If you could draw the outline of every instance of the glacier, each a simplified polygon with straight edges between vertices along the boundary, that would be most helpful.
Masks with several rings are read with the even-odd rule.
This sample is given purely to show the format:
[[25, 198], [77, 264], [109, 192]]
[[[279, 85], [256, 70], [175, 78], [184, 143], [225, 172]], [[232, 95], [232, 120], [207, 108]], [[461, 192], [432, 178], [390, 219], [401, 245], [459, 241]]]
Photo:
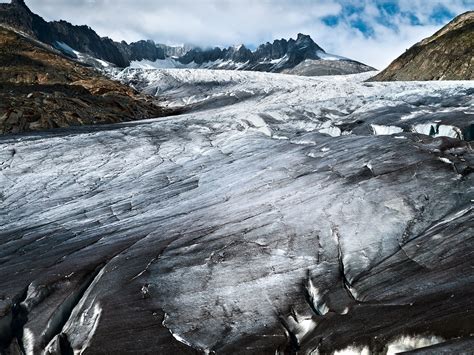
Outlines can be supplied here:
[[474, 82], [366, 82], [374, 73], [312, 78], [270, 73], [216, 70], [111, 68], [107, 74], [146, 93], [160, 97], [164, 106], [181, 110], [181, 115], [112, 125], [80, 127], [0, 137], [0, 351], [7, 353], [27, 349], [29, 353], [92, 353], [103, 352], [210, 354], [341, 353], [348, 349], [385, 353], [402, 346], [405, 351], [422, 346], [469, 349], [474, 330], [473, 299], [473, 166]]

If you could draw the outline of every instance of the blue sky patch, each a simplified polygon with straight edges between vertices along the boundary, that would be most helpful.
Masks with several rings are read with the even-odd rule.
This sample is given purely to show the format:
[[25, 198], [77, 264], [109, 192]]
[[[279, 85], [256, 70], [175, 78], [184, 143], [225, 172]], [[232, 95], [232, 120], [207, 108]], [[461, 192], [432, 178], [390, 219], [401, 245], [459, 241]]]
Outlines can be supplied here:
[[359, 18], [360, 19], [352, 20], [351, 19], [350, 24], [352, 27], [357, 29], [367, 37], [373, 36], [375, 33], [374, 29], [369, 25], [361, 19]]
[[452, 18], [457, 15], [453, 13], [443, 5], [440, 4], [434, 8], [432, 13], [430, 17], [431, 20], [437, 24], [443, 24], [448, 21], [452, 19]]
[[339, 16], [330, 15], [322, 18], [323, 23], [330, 27], [334, 27], [338, 25], [339, 23]]
[[[414, 26], [422, 26], [428, 23], [432, 24], [441, 25], [445, 24], [457, 15], [448, 9], [447, 5], [432, 3], [430, 4], [433, 9], [431, 14], [425, 23], [422, 22], [416, 13], [400, 9], [399, 0], [374, 0], [370, 2], [346, 0], [336, 0], [341, 6], [340, 14], [326, 16], [322, 18], [322, 22], [329, 27], [336, 27], [341, 23], [345, 23], [361, 32], [366, 37], [373, 37], [377, 35], [374, 29], [367, 20], [366, 13], [366, 8], [367, 4], [375, 5], [378, 10], [378, 15], [372, 18], [378, 24], [397, 32], [399, 31], [396, 19], [403, 18], [405, 23]], [[467, 2], [472, 1], [474, 6], [474, 0], [457, 0]]]
[[414, 13], [408, 12], [402, 12], [401, 15], [409, 20], [409, 24], [414, 26], [418, 26], [422, 25], [421, 21], [420, 20]]
[[382, 2], [377, 3], [377, 8], [381, 11], [383, 15], [388, 16], [392, 16], [401, 12], [398, 3], [395, 1], [384, 1]]

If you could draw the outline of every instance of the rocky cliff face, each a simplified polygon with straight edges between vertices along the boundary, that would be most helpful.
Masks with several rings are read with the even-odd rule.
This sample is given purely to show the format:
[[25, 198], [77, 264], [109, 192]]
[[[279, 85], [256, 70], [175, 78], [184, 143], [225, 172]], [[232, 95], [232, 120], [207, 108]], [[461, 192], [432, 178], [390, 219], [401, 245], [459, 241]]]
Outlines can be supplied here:
[[68, 59], [52, 48], [39, 42], [0, 26], [0, 133], [17, 132], [100, 123], [112, 123], [161, 116], [166, 112], [156, 104], [156, 100], [137, 93], [129, 87], [110, 80], [90, 69]]
[[457, 17], [444, 27], [433, 35], [416, 44], [408, 50], [393, 62], [387, 68], [371, 80], [378, 81], [401, 80], [474, 80], [474, 10], [463, 14]]

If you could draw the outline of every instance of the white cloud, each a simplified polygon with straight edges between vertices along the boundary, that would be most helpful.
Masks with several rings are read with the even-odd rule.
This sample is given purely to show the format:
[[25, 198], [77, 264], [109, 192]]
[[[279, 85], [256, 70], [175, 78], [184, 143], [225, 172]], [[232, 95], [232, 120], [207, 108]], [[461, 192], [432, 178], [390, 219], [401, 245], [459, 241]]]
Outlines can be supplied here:
[[[430, 22], [430, 16], [435, 8], [441, 4], [455, 14], [468, 10], [468, 0], [399, 0], [399, 6], [402, 11], [410, 11], [418, 17], [422, 24], [416, 26], [400, 15], [391, 18], [390, 22], [395, 23], [398, 29], [385, 27], [376, 21], [381, 12], [375, 5], [375, 1], [363, 0], [272, 0], [168, 0], [26, 0], [33, 11], [50, 20], [64, 19], [75, 24], [87, 24], [103, 36], [108, 36], [116, 40], [135, 41], [141, 39], [152, 39], [157, 42], [170, 44], [189, 43], [206, 46], [225, 46], [241, 43], [255, 45], [278, 38], [295, 37], [298, 32], [307, 33], [322, 47], [329, 52], [345, 56], [379, 68], [383, 68], [405, 50], [418, 41], [436, 31], [441, 25]], [[374, 35], [370, 37], [365, 36], [350, 24], [350, 15], [340, 21], [336, 27], [329, 27], [322, 22], [323, 16], [340, 14], [343, 6], [351, 3], [358, 6], [365, 5], [364, 13], [351, 16], [360, 18], [374, 29]]]
[[160, 42], [177, 43], [187, 42], [202, 45], [231, 45], [239, 42], [252, 43], [272, 39], [279, 31], [291, 32], [305, 24], [330, 14], [337, 14], [342, 7], [333, 0], [321, 0], [316, 3], [304, 0], [294, 1], [283, 0], [277, 1], [231, 0], [183, 0], [163, 1], [141, 0], [96, 0], [92, 3], [84, 0], [29, 0], [28, 4], [32, 10], [50, 20], [65, 19], [75, 24], [87, 23], [102, 35], [107, 35], [116, 40], [134, 41], [146, 37]]

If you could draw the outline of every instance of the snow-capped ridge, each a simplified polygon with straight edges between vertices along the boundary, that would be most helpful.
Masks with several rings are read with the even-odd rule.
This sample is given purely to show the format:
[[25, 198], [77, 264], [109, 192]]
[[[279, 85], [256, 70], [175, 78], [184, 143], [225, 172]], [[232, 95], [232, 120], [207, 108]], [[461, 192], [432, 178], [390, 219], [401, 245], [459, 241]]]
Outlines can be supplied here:
[[[304, 66], [300, 67], [294, 74], [303, 75], [349, 74], [367, 71], [374, 69], [355, 62], [347, 58], [327, 53], [311, 39], [309, 35], [299, 33], [296, 39], [281, 39], [259, 45], [256, 49], [252, 51], [242, 44], [231, 46], [227, 48], [216, 47], [205, 49], [197, 47], [190, 50], [180, 57], [173, 57], [172, 61], [165, 59], [133, 61], [130, 66], [136, 68], [154, 68], [158, 69], [169, 68], [194, 68], [261, 71], [270, 72], [285, 72], [293, 69], [304, 62]], [[331, 61], [339, 61], [338, 65], [329, 63]], [[327, 69], [335, 66], [339, 69]]]

